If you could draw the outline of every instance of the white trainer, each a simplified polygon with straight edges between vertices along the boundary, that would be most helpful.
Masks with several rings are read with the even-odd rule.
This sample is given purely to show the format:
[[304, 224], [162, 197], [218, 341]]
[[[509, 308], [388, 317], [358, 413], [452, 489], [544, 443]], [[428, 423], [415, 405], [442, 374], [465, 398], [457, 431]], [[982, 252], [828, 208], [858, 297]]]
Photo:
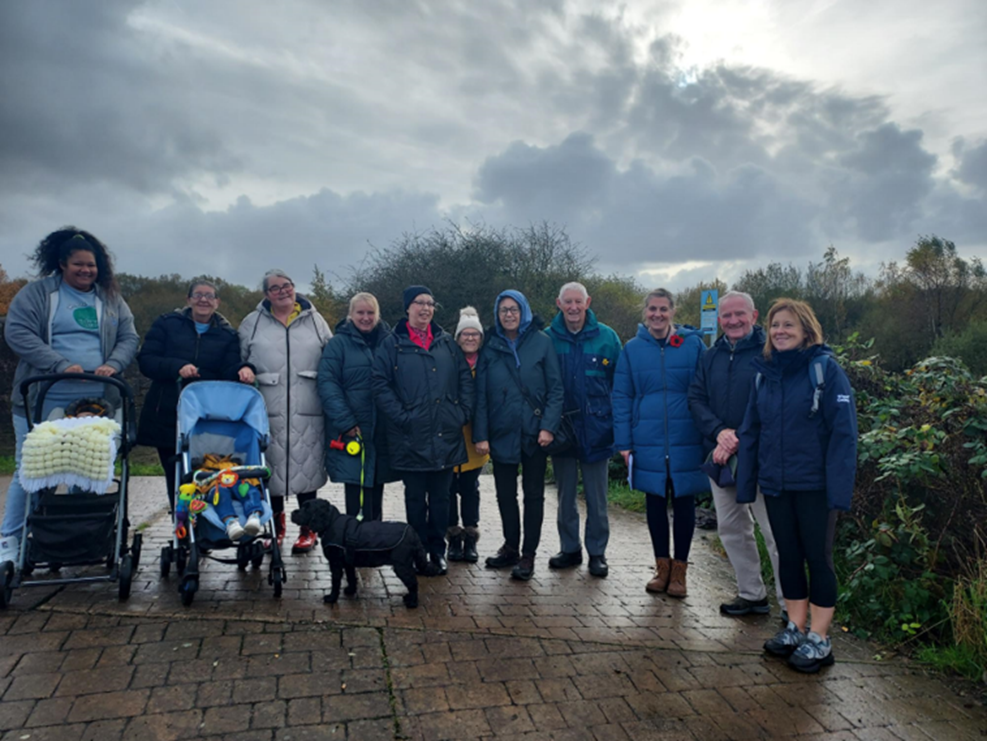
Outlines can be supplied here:
[[248, 518], [244, 526], [244, 532], [250, 536], [256, 536], [261, 532], [262, 528], [258, 513], [254, 512]]
[[240, 524], [237, 518], [235, 517], [226, 522], [226, 533], [229, 540], [234, 541], [240, 540], [244, 534], [244, 529]]

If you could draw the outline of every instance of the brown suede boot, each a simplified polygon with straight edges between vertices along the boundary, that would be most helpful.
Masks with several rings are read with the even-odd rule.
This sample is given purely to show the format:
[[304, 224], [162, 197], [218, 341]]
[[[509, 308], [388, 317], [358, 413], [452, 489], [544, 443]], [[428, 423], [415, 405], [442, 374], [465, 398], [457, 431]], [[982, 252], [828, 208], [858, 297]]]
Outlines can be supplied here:
[[654, 577], [646, 584], [646, 591], [653, 593], [658, 593], [665, 592], [668, 586], [670, 576], [671, 562], [669, 558], [657, 558], [656, 563]]
[[679, 598], [683, 598], [687, 596], [686, 580], [687, 562], [683, 561], [673, 560], [671, 564], [671, 572], [669, 581], [667, 587], [667, 593], [670, 597]]

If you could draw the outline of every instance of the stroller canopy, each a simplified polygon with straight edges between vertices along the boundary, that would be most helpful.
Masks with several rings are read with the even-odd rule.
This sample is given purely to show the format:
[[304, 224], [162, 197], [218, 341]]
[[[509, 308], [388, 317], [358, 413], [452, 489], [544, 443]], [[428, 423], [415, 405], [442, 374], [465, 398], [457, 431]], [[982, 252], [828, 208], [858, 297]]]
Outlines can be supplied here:
[[178, 449], [186, 447], [193, 459], [208, 453], [241, 455], [245, 464], [257, 464], [260, 450], [268, 444], [269, 424], [263, 397], [256, 388], [239, 383], [224, 381], [202, 381], [190, 385], [181, 391], [177, 415]]

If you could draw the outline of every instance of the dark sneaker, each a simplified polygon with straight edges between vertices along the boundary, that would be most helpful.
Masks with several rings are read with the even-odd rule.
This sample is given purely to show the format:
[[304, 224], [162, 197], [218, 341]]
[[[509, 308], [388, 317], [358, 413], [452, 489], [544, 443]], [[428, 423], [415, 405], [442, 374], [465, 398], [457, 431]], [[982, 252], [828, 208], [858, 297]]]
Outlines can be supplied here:
[[532, 578], [534, 571], [534, 555], [523, 555], [512, 571], [511, 577], [518, 580], [527, 581]]
[[582, 563], [582, 550], [576, 552], [568, 553], [561, 551], [550, 558], [548, 564], [550, 569], [563, 569], [577, 566]]
[[605, 556], [601, 555], [597, 556], [590, 556], [588, 568], [590, 574], [597, 577], [604, 578], [608, 576], [609, 570], [608, 564]]
[[787, 657], [791, 655], [795, 650], [805, 642], [806, 638], [793, 622], [789, 621], [786, 627], [764, 643], [764, 650], [769, 653], [776, 656]]
[[516, 550], [505, 544], [500, 548], [495, 556], [488, 557], [485, 562], [487, 568], [498, 569], [513, 566], [519, 563], [520, 559], [520, 555]]
[[832, 651], [832, 646], [829, 638], [823, 639], [816, 633], [810, 631], [808, 635], [788, 658], [788, 664], [793, 668], [804, 673], [816, 673], [823, 667], [833, 665], [835, 661]]
[[722, 614], [732, 616], [741, 616], [751, 614], [768, 614], [770, 611], [770, 606], [766, 597], [756, 601], [752, 601], [738, 596], [730, 602], [721, 604], [719, 609]]

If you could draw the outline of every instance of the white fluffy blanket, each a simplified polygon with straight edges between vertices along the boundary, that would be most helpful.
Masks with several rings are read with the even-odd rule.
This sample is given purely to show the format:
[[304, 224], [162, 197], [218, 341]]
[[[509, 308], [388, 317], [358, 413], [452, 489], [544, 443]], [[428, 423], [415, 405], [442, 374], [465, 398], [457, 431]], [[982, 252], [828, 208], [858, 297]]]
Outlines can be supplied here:
[[90, 417], [58, 419], [36, 425], [26, 437], [23, 444], [19, 469], [21, 484], [30, 493], [62, 484], [101, 494], [106, 493], [113, 481], [114, 466], [121, 427], [115, 420], [105, 418]]

